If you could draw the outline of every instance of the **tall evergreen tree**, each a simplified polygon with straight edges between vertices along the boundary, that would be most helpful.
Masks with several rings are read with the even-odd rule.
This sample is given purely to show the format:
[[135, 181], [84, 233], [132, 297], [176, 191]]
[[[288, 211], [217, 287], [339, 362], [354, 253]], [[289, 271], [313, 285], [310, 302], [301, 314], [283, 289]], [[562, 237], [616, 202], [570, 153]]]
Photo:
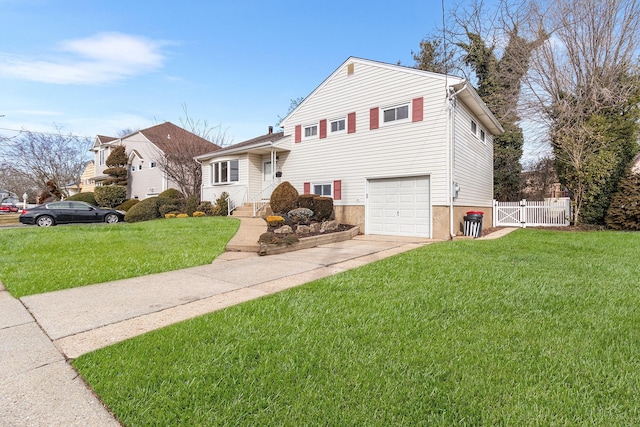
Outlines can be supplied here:
[[115, 185], [126, 186], [128, 182], [128, 171], [127, 167], [128, 161], [128, 157], [126, 153], [125, 146], [121, 145], [115, 148], [107, 158], [105, 162], [108, 167], [104, 171], [104, 173], [110, 176], [103, 181], [104, 185]]

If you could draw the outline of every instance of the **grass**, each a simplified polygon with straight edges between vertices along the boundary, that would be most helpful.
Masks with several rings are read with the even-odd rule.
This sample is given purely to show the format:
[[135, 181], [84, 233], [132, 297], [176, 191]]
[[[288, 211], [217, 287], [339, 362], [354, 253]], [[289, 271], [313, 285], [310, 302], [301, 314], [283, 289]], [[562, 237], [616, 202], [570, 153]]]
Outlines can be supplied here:
[[0, 279], [13, 296], [19, 298], [23, 296], [172, 270], [209, 263], [224, 250], [227, 242], [235, 233], [239, 225], [238, 220], [224, 217], [209, 217], [205, 218], [186, 218], [178, 220], [160, 220], [136, 223], [102, 224], [60, 226], [47, 228], [29, 227], [0, 230]]
[[605, 232], [579, 233], [521, 230], [495, 241], [459, 241], [432, 245], [280, 293], [168, 327], [81, 357], [72, 363], [124, 425], [381, 425], [427, 425], [431, 426], [472, 425], [555, 426], [580, 425], [623, 426], [640, 424], [640, 361], [640, 292], [638, 288], [640, 240], [638, 234]]

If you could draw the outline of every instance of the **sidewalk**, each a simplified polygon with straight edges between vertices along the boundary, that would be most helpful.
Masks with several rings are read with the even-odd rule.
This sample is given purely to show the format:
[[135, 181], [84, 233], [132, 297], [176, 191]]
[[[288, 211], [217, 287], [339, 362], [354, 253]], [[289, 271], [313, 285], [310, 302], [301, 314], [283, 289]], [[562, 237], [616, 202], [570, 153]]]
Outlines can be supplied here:
[[[0, 285], [0, 425], [5, 426], [115, 426], [120, 425], [67, 362], [83, 354], [156, 329], [357, 267], [434, 242], [418, 238], [390, 238], [378, 236], [358, 236], [350, 240], [287, 253], [260, 257], [256, 252], [225, 252], [208, 265], [24, 297], [17, 301]], [[227, 246], [228, 250], [254, 244], [264, 229], [264, 220], [243, 219], [240, 229]]]

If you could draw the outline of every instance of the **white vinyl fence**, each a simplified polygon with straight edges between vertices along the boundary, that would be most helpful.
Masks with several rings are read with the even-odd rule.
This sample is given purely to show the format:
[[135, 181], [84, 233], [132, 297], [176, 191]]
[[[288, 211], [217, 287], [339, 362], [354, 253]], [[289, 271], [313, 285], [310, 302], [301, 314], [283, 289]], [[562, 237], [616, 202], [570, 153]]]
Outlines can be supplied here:
[[556, 198], [543, 201], [532, 201], [522, 200], [518, 202], [498, 202], [494, 200], [493, 213], [493, 226], [516, 226], [520, 227], [537, 226], [566, 226], [570, 225], [571, 211], [571, 205], [570, 198]]

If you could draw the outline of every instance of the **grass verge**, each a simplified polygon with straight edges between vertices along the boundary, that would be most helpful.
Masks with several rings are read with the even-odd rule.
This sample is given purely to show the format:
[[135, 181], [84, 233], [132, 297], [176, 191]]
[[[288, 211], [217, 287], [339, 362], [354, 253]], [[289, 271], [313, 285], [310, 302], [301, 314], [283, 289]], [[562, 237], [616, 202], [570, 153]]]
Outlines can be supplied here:
[[498, 240], [449, 242], [433, 245], [160, 330], [80, 357], [72, 363], [124, 425], [523, 425], [638, 425], [640, 419], [637, 397], [640, 392], [640, 322], [637, 254], [640, 249], [638, 234], [605, 232], [581, 233], [521, 230]]
[[178, 220], [160, 220], [135, 223], [71, 225], [46, 228], [32, 227], [0, 230], [0, 278], [12, 295], [17, 298], [28, 295], [173, 270], [209, 263], [225, 249], [226, 244], [237, 230], [239, 223], [237, 219], [222, 217], [186, 218]]

